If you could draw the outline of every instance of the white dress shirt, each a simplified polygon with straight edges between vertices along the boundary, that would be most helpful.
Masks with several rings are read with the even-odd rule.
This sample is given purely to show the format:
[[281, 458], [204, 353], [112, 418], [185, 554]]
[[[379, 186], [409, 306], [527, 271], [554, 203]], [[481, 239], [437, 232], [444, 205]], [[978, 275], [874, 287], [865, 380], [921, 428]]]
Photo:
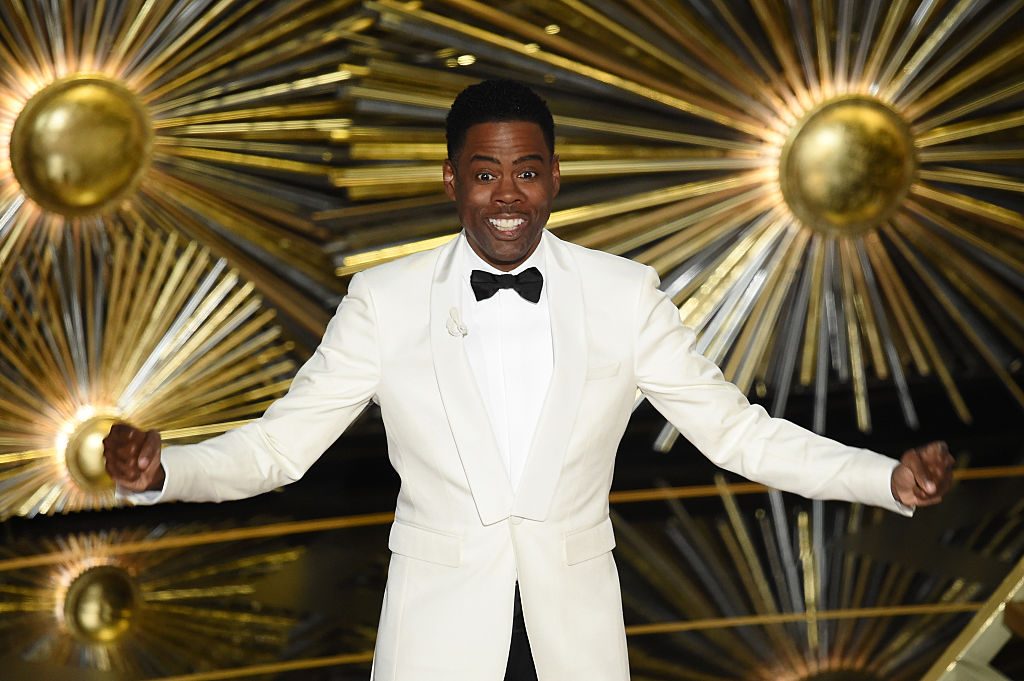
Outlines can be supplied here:
[[[542, 288], [538, 303], [528, 302], [512, 289], [500, 289], [493, 297], [477, 302], [470, 284], [471, 271], [477, 269], [497, 274], [503, 274], [478, 256], [463, 234], [460, 238], [463, 278], [461, 313], [466, 330], [465, 350], [513, 488], [518, 486], [552, 375], [553, 355], [547, 287]], [[545, 275], [545, 235], [530, 258], [509, 273], [516, 274], [535, 266]]]

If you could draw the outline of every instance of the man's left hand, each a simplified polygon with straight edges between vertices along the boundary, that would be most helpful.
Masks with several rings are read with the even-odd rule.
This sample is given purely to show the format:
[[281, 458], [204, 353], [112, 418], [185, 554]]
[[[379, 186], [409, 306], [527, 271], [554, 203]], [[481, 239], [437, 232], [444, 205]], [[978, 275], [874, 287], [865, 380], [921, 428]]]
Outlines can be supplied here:
[[900, 463], [893, 471], [891, 479], [891, 488], [894, 499], [909, 507], [929, 506], [939, 503], [952, 484], [952, 472], [954, 461], [945, 442], [937, 441], [905, 451]]

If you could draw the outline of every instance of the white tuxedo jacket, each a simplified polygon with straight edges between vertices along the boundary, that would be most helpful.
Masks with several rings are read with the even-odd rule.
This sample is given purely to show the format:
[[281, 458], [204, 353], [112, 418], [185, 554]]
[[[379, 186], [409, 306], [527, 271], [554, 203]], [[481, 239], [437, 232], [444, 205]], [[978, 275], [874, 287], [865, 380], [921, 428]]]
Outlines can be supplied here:
[[165, 499], [216, 501], [250, 496], [297, 480], [372, 399], [379, 403], [387, 434], [389, 458], [402, 480], [389, 545], [392, 552], [372, 676], [376, 681], [501, 681], [508, 656], [515, 581], [520, 583], [526, 624], [540, 681], [626, 681], [629, 672], [608, 499], [616, 450], [631, 414], [637, 388], [710, 460], [747, 478], [808, 497], [856, 501], [900, 511], [889, 490], [894, 460], [824, 439], [754, 406], [694, 349], [694, 333], [680, 324], [678, 311], [660, 290], [654, 270], [624, 259], [579, 247], [545, 233], [548, 244], [547, 280], [554, 358], [552, 379], [518, 490], [512, 489], [463, 347], [464, 339], [447, 328], [451, 308], [459, 305], [455, 242], [357, 274], [315, 354], [296, 375], [290, 391], [255, 422], [201, 444], [165, 448]]

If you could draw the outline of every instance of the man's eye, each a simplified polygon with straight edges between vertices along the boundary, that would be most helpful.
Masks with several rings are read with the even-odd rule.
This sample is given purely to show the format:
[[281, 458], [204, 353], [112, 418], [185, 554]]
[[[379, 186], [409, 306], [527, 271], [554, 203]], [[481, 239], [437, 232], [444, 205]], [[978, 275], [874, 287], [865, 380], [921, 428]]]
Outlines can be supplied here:
[[538, 173], [533, 170], [526, 170], [519, 174], [522, 179], [530, 180], [538, 178]]
[[491, 182], [494, 178], [494, 174], [487, 172], [481, 172], [477, 173], [476, 177], [478, 181], [487, 182]]

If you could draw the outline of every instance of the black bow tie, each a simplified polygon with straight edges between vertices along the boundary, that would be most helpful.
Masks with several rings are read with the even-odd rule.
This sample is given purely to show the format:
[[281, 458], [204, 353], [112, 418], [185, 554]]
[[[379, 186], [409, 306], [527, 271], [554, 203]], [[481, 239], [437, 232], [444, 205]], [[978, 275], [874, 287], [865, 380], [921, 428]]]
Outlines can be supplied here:
[[538, 268], [530, 267], [517, 275], [507, 274], [496, 274], [479, 270], [471, 271], [470, 283], [477, 301], [483, 300], [491, 297], [500, 289], [513, 289], [524, 299], [532, 303], [537, 303], [540, 299], [543, 283], [543, 277]]

